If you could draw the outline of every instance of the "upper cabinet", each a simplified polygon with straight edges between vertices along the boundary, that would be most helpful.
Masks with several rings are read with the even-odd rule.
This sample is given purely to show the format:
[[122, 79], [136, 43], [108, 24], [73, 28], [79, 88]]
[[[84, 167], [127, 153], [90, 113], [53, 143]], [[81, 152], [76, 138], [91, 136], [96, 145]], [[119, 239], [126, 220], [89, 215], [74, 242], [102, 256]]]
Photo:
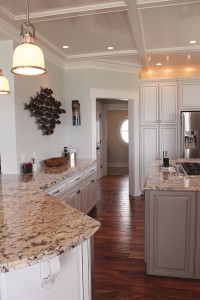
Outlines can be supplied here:
[[198, 80], [186, 80], [188, 81], [179, 82], [179, 86], [180, 104], [180, 109], [183, 110], [200, 110], [200, 81]]
[[165, 82], [167, 83], [150, 83], [141, 85], [141, 104], [140, 109], [141, 121], [141, 125], [166, 124], [177, 124], [177, 83], [171, 83]]

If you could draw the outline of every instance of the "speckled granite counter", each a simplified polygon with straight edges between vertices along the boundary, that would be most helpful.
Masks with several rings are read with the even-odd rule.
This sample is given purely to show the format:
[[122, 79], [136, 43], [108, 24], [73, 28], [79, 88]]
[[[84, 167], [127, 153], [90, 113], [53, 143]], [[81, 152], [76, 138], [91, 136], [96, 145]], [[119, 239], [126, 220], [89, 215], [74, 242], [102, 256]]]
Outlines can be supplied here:
[[57, 168], [42, 168], [36, 172], [30, 174], [8, 175], [1, 175], [0, 198], [0, 273], [9, 271], [34, 264], [49, 259], [73, 248], [92, 236], [98, 229], [100, 225], [99, 222], [76, 210], [59, 200], [45, 193], [43, 189], [65, 179], [92, 164], [92, 160], [77, 160], [75, 168], [71, 168], [68, 164]]
[[[200, 176], [187, 176], [179, 175], [176, 173], [170, 173], [166, 171], [164, 171], [160, 169], [160, 165], [161, 161], [157, 160], [158, 161], [153, 161], [150, 165], [148, 177], [145, 185], [144, 190], [183, 190], [200, 191]], [[170, 163], [173, 167], [177, 162], [180, 162], [189, 161], [187, 160], [181, 159], [183, 160], [170, 161]], [[196, 162], [200, 162], [199, 160], [193, 160], [189, 160]]]

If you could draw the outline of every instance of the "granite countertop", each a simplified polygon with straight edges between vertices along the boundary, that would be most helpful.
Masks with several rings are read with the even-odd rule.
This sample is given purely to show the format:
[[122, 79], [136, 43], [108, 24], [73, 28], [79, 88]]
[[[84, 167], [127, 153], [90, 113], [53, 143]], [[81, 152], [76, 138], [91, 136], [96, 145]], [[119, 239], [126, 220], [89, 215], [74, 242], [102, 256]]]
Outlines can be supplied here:
[[[177, 174], [177, 172], [173, 172], [171, 173], [166, 169], [167, 170], [161, 168], [161, 163], [160, 159], [155, 161], [151, 162], [147, 179], [144, 189], [145, 190], [181, 190], [196, 191], [200, 191], [200, 176], [189, 176]], [[189, 161], [196, 162], [200, 162], [200, 160], [195, 159], [189, 160], [183, 159], [180, 159], [176, 160], [171, 160], [170, 163], [171, 169], [168, 170], [172, 170], [176, 163]]]
[[94, 163], [90, 160], [76, 160], [76, 167], [70, 168], [69, 164], [54, 168], [41, 168], [36, 172], [24, 174], [12, 175], [1, 175], [0, 196], [0, 273], [6, 272], [31, 265], [54, 257], [73, 248], [92, 236], [100, 227], [100, 223], [63, 202], [49, 195], [43, 191], [44, 188], [63, 180]]

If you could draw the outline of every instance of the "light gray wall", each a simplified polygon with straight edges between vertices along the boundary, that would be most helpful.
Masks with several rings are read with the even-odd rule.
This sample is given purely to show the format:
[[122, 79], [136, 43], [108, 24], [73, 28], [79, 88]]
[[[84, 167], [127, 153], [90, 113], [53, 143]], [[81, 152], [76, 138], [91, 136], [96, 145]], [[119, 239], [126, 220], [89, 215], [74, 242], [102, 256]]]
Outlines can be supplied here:
[[65, 108], [64, 70], [46, 59], [45, 59], [47, 74], [40, 76], [21, 76], [13, 75], [10, 71], [12, 67], [12, 58], [14, 46], [12, 41], [0, 43], [0, 55], [3, 61], [2, 67], [5, 71], [4, 74], [7, 75], [11, 88], [11, 94], [8, 96], [0, 96], [1, 105], [0, 116], [0, 120], [1, 124], [0, 128], [0, 138], [2, 173], [16, 173], [20, 172], [20, 165], [23, 156], [27, 162], [33, 157], [33, 152], [36, 152], [36, 156], [38, 163], [42, 160], [54, 156], [60, 156], [65, 145], [66, 121], [67, 115], [63, 114], [61, 116], [61, 124], [56, 126], [54, 134], [50, 136], [43, 136], [42, 131], [37, 128], [34, 117], [30, 117], [30, 113], [28, 110], [24, 110], [24, 102], [29, 103], [31, 96], [35, 96], [40, 91], [40, 87], [47, 87], [52, 89], [54, 98], [62, 102], [62, 107]]
[[75, 99], [80, 100], [81, 112], [81, 126], [73, 126], [72, 121], [71, 114], [67, 121], [67, 146], [74, 147], [78, 149], [78, 157], [90, 158], [90, 145], [91, 115], [91, 108], [90, 89], [97, 89], [129, 91], [134, 93], [138, 93], [138, 78], [137, 74], [105, 70], [89, 69], [75, 69], [66, 71], [66, 80], [65, 78], [66, 86], [66, 96], [67, 110], [71, 113], [71, 101]]

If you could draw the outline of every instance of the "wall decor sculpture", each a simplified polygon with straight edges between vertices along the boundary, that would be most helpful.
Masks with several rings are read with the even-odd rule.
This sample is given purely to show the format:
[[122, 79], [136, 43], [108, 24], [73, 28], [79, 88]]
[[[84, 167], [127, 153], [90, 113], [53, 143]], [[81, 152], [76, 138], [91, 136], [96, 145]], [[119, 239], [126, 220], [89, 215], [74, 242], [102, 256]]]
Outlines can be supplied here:
[[61, 108], [62, 102], [58, 101], [53, 97], [52, 96], [53, 92], [50, 88], [45, 88], [45, 89], [41, 87], [40, 93], [37, 92], [36, 98], [30, 97], [30, 102], [29, 104], [25, 103], [24, 106], [25, 111], [26, 109], [30, 110], [31, 114], [31, 118], [33, 115], [36, 119], [36, 123], [38, 124], [38, 128], [43, 131], [43, 135], [50, 135], [54, 133], [55, 126], [61, 124], [60, 117], [61, 114], [66, 112], [65, 110]]

